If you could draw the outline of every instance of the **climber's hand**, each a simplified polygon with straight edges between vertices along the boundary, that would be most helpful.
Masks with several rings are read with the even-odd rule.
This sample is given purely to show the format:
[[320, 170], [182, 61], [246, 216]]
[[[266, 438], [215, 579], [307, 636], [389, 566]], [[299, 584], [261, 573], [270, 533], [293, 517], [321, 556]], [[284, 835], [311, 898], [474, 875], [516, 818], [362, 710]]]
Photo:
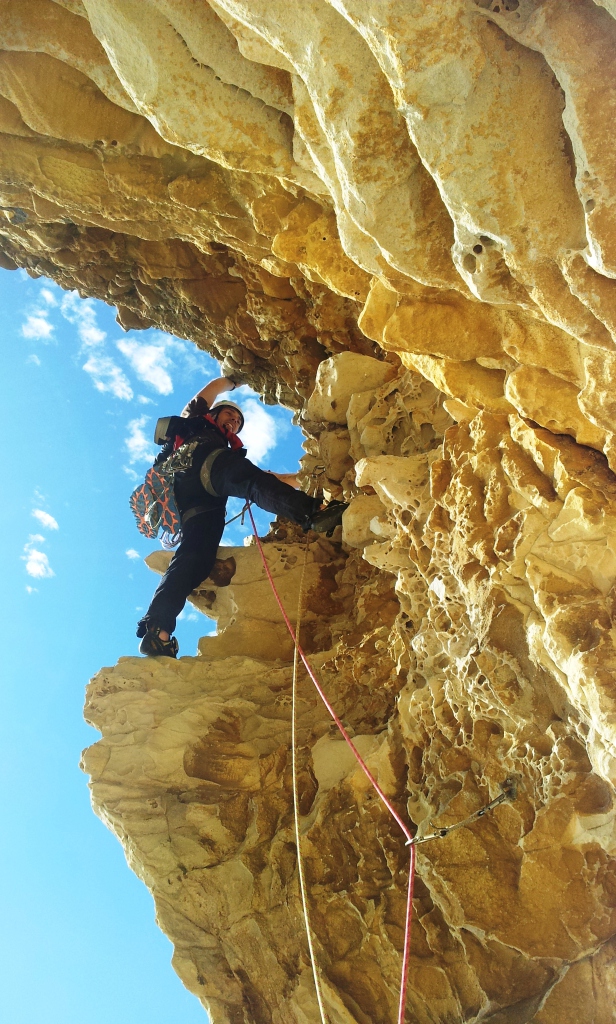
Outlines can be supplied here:
[[300, 489], [300, 485], [297, 478], [298, 474], [288, 473], [276, 473], [272, 471], [267, 470], [267, 472], [275, 477], [282, 482], [287, 484], [296, 489]]
[[224, 361], [221, 366], [221, 370], [224, 376], [234, 384], [235, 388], [240, 387], [245, 384], [249, 384], [248, 373], [244, 370], [238, 368], [230, 363], [231, 362]]

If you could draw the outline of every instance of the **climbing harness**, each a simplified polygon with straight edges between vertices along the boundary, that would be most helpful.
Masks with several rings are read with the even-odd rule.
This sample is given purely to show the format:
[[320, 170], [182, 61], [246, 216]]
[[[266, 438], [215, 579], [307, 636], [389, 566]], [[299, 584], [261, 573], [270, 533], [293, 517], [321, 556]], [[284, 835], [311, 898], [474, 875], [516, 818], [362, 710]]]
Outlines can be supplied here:
[[412, 836], [409, 829], [382, 790], [355, 746], [343, 724], [331, 705], [309, 663], [299, 641], [301, 622], [304, 582], [307, 563], [308, 537], [305, 544], [304, 559], [300, 584], [296, 630], [294, 630], [277, 590], [259, 537], [249, 500], [240, 514], [248, 512], [254, 536], [270, 586], [294, 644], [292, 691], [292, 765], [295, 833], [300, 889], [312, 970], [322, 1024], [329, 1024], [324, 1007], [320, 976], [314, 949], [301, 851], [297, 778], [297, 679], [300, 658], [326, 709], [377, 794], [404, 834], [410, 853], [400, 993], [398, 1008], [398, 1024], [404, 1024], [409, 965], [415, 866], [417, 845], [436, 839], [445, 838], [450, 832], [468, 825], [486, 814], [502, 803], [515, 800], [517, 796], [517, 780], [513, 777], [506, 778], [501, 785], [501, 793], [495, 799], [460, 822], [440, 829], [431, 824], [435, 831], [423, 837]]
[[[204, 506], [194, 506], [182, 515], [182, 525], [198, 514], [219, 511], [219, 509], [211, 508]], [[224, 522], [225, 527], [242, 517], [242, 527], [244, 524], [244, 517], [247, 510], [247, 502], [238, 514], [229, 519]]]
[[[166, 529], [161, 532], [159, 539], [162, 546], [165, 550], [174, 550], [181, 542], [183, 537], [182, 528], [173, 533]], [[203, 513], [208, 513], [219, 510], [201, 506], [193, 506], [181, 515], [181, 528], [192, 518]], [[241, 511], [236, 515], [224, 522], [224, 527], [226, 527], [241, 517], [241, 525], [244, 526], [244, 519], [247, 508], [247, 504], [245, 504]]]

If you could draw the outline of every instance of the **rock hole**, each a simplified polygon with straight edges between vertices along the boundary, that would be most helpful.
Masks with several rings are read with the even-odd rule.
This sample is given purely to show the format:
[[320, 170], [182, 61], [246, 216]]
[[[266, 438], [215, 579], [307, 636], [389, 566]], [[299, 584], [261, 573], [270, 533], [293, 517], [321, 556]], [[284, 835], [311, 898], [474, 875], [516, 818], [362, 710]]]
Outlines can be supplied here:
[[476, 272], [476, 260], [475, 256], [469, 253], [464, 258], [462, 262], [463, 269], [472, 274]]
[[585, 204], [585, 208], [586, 212], [592, 212], [592, 210], [594, 210], [596, 204], [594, 199], [590, 198], [592, 199], [587, 200]]
[[483, 252], [483, 246], [479, 243], [473, 246], [473, 252], [477, 254], [479, 254]]
[[497, 244], [496, 241], [489, 236], [484, 235], [480, 235], [479, 238], [484, 247], [488, 248]]

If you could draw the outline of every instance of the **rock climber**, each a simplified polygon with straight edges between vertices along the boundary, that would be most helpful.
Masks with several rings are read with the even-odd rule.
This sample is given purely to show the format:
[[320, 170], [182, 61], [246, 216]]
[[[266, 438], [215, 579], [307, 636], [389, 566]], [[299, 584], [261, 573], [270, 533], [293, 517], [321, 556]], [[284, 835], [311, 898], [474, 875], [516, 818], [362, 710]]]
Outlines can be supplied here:
[[174, 475], [174, 493], [181, 519], [182, 538], [145, 614], [138, 624], [137, 637], [141, 638], [140, 654], [177, 658], [178, 644], [173, 634], [177, 617], [183, 608], [188, 596], [212, 571], [223, 532], [227, 497], [236, 497], [251, 501], [264, 510], [296, 522], [306, 531], [328, 532], [338, 525], [347, 506], [344, 502], [332, 501], [324, 506], [321, 498], [314, 498], [299, 490], [296, 474], [278, 474], [261, 470], [246, 458], [246, 451], [238, 435], [244, 426], [244, 417], [240, 407], [229, 399], [215, 400], [240, 385], [230, 377], [221, 377], [211, 381], [189, 402], [180, 416], [161, 421], [165, 433], [155, 439], [159, 442], [166, 439], [155, 465], [164, 461], [184, 444], [197, 441], [189, 468]]

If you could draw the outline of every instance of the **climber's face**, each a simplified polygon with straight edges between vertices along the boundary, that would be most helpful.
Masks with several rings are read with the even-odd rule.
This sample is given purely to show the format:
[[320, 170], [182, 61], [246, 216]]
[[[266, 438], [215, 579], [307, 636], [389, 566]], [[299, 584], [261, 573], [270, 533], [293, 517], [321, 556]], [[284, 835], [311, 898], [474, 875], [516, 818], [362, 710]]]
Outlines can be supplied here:
[[223, 408], [217, 413], [216, 420], [219, 426], [236, 435], [240, 431], [242, 424], [241, 418], [238, 412], [232, 408], [227, 408]]

